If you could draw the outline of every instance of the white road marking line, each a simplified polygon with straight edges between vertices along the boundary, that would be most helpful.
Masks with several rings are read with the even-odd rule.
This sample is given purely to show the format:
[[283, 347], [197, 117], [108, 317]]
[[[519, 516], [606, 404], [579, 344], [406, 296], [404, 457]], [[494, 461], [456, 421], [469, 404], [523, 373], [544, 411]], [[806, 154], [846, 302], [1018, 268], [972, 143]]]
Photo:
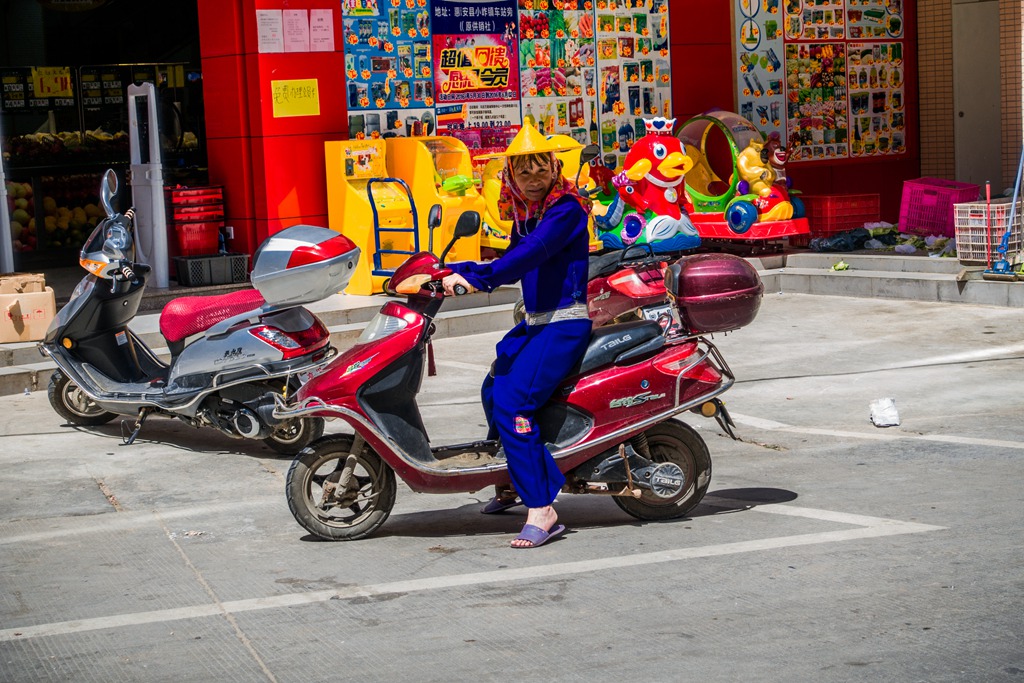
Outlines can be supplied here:
[[[542, 579], [700, 558], [794, 547], [940, 530], [944, 527], [860, 515], [783, 505], [753, 506], [751, 511], [785, 515], [852, 525], [856, 528], [652, 552], [625, 556], [598, 558], [572, 562], [416, 579], [334, 589], [230, 601], [214, 604], [132, 613], [11, 628], [0, 630], [0, 642], [5, 642], [172, 621], [288, 607], [379, 595], [437, 590], [485, 584]], [[745, 501], [707, 496], [710, 503], [716, 500], [734, 503]]]
[[834, 430], [795, 426], [771, 420], [740, 414], [730, 411], [730, 415], [736, 423], [768, 431], [780, 431], [804, 434], [826, 436], [849, 439], [878, 440], [893, 440], [900, 439], [929, 441], [945, 443], [997, 447], [1024, 450], [1024, 443], [1020, 442], [937, 434], [923, 435], [902, 433], [898, 431], [884, 430], [877, 433]]
[[883, 369], [898, 369], [943, 364], [960, 363], [995, 358], [1008, 355], [1024, 353], [1024, 343], [999, 347], [979, 349], [944, 355], [901, 362], [887, 366]]

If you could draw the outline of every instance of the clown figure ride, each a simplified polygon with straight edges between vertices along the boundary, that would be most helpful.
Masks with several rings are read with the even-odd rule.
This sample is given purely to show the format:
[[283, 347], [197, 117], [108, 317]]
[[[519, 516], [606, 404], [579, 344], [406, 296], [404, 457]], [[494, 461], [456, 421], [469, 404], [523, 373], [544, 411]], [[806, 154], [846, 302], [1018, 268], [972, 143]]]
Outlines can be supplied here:
[[625, 158], [623, 171], [615, 176], [611, 183], [618, 189], [604, 216], [594, 217], [598, 235], [605, 247], [619, 249], [638, 244], [649, 244], [655, 253], [674, 252], [697, 248], [700, 244], [700, 238], [685, 208], [687, 200], [684, 182], [685, 174], [694, 164], [685, 153], [678, 138], [671, 134], [676, 119], [659, 118], [645, 119], [646, 134], [634, 144]]

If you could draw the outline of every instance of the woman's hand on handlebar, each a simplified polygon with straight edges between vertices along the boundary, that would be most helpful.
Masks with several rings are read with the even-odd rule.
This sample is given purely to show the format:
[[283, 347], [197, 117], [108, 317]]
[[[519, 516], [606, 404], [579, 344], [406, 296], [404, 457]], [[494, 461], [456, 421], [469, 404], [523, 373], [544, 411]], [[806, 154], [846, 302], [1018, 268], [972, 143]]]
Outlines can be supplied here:
[[467, 294], [476, 291], [461, 274], [453, 273], [443, 278], [442, 283], [445, 292], [447, 296]]

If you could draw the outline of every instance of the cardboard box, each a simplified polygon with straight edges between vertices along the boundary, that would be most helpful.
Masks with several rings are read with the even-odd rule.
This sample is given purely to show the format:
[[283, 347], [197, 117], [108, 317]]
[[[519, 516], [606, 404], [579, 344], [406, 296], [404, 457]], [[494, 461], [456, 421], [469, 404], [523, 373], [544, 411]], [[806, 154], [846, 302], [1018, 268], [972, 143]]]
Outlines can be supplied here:
[[18, 273], [7, 273], [5, 274], [0, 274], [0, 294], [14, 294], [40, 292], [44, 292], [45, 284], [44, 274]]
[[56, 311], [55, 296], [51, 287], [44, 287], [42, 291], [23, 293], [0, 293], [0, 343], [39, 341], [43, 339], [51, 321], [55, 317]]

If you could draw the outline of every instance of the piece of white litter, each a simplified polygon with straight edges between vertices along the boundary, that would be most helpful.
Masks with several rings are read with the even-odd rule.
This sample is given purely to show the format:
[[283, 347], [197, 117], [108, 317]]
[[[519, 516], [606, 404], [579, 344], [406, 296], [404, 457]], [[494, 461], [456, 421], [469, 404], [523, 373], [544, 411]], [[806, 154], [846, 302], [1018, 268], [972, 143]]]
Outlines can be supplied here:
[[899, 414], [896, 408], [894, 398], [881, 398], [870, 403], [870, 418], [872, 423], [877, 427], [899, 426], [900, 422]]

